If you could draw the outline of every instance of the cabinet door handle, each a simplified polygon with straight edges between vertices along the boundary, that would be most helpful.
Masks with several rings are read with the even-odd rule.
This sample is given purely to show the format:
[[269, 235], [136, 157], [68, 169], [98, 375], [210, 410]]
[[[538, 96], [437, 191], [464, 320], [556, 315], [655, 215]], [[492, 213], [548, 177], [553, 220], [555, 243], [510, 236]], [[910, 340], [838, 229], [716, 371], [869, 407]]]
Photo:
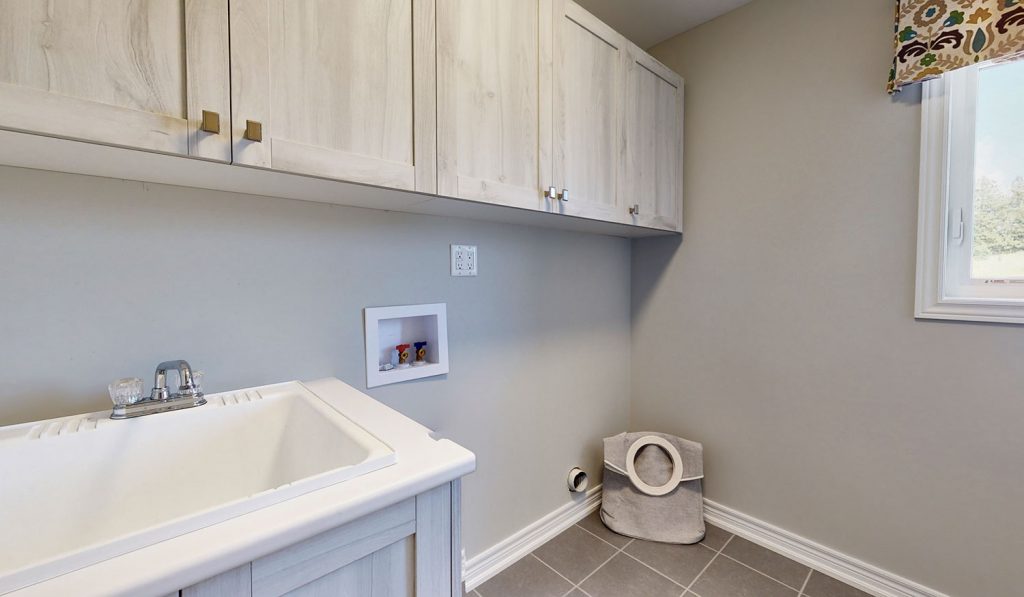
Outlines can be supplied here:
[[558, 200], [558, 195], [555, 186], [551, 186], [545, 191], [544, 196], [545, 198], [551, 200]]
[[220, 117], [219, 113], [205, 110], [203, 110], [200, 126], [201, 131], [212, 134], [220, 134]]
[[635, 216], [640, 214], [640, 209], [638, 204], [635, 204], [628, 209], [628, 210], [631, 215]]
[[567, 202], [569, 201], [569, 192], [567, 189], [563, 189], [561, 193], [557, 196], [560, 201]]
[[257, 142], [262, 142], [263, 138], [262, 123], [257, 121], [250, 120], [246, 120], [246, 125], [244, 133], [244, 138], [250, 141]]

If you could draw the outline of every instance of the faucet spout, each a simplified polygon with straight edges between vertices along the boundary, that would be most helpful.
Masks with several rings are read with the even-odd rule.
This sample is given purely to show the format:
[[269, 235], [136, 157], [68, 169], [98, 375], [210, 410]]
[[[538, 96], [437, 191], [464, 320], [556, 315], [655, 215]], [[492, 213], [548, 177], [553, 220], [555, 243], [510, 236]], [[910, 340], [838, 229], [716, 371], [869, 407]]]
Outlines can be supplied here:
[[154, 385], [151, 396], [152, 400], [166, 400], [172, 397], [167, 387], [167, 371], [177, 370], [180, 384], [176, 396], [197, 398], [202, 396], [202, 392], [195, 386], [191, 367], [186, 360], [173, 360], [160, 363], [155, 370]]

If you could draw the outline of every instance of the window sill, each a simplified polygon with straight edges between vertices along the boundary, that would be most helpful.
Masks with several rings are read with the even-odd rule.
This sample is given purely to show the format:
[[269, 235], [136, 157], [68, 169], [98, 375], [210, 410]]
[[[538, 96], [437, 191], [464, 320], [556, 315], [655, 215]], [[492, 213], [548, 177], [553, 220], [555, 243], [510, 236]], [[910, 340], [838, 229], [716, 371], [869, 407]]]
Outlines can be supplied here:
[[989, 303], [967, 299], [948, 299], [928, 301], [919, 296], [918, 304], [915, 309], [915, 318], [922, 319], [953, 320], [977, 322], [1019, 324], [1024, 324], [1024, 304]]

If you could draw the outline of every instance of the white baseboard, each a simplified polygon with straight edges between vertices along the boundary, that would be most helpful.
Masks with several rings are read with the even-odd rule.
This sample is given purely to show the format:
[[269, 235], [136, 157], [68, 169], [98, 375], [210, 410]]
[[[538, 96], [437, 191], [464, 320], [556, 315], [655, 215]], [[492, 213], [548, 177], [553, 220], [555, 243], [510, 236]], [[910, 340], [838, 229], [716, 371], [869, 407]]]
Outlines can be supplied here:
[[704, 512], [706, 521], [734, 534], [810, 567], [818, 571], [878, 597], [947, 597], [949, 596], [800, 536], [707, 499], [704, 499]]
[[587, 516], [599, 507], [601, 498], [601, 484], [586, 492], [584, 499], [564, 505], [466, 562], [463, 566], [463, 580], [467, 591], [473, 590], [517, 561]]

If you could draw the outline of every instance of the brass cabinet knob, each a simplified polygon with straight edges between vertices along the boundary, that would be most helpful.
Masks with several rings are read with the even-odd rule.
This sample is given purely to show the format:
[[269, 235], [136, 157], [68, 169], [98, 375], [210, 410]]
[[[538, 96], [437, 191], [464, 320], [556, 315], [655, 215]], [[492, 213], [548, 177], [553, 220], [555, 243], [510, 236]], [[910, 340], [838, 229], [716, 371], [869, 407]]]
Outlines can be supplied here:
[[557, 198], [561, 201], [564, 202], [568, 202], [569, 200], [569, 191], [566, 189], [562, 189]]
[[557, 200], [558, 198], [557, 192], [555, 186], [551, 186], [545, 191], [544, 196], [545, 198], [551, 200]]
[[250, 120], [246, 120], [246, 125], [244, 133], [244, 138], [250, 141], [257, 142], [262, 142], [263, 138], [262, 123], [257, 121]]
[[203, 110], [200, 126], [201, 131], [212, 134], [220, 134], [220, 117], [219, 113], [205, 110]]
[[635, 216], [640, 214], [640, 209], [638, 204], [635, 204], [628, 209], [628, 210], [630, 214]]

